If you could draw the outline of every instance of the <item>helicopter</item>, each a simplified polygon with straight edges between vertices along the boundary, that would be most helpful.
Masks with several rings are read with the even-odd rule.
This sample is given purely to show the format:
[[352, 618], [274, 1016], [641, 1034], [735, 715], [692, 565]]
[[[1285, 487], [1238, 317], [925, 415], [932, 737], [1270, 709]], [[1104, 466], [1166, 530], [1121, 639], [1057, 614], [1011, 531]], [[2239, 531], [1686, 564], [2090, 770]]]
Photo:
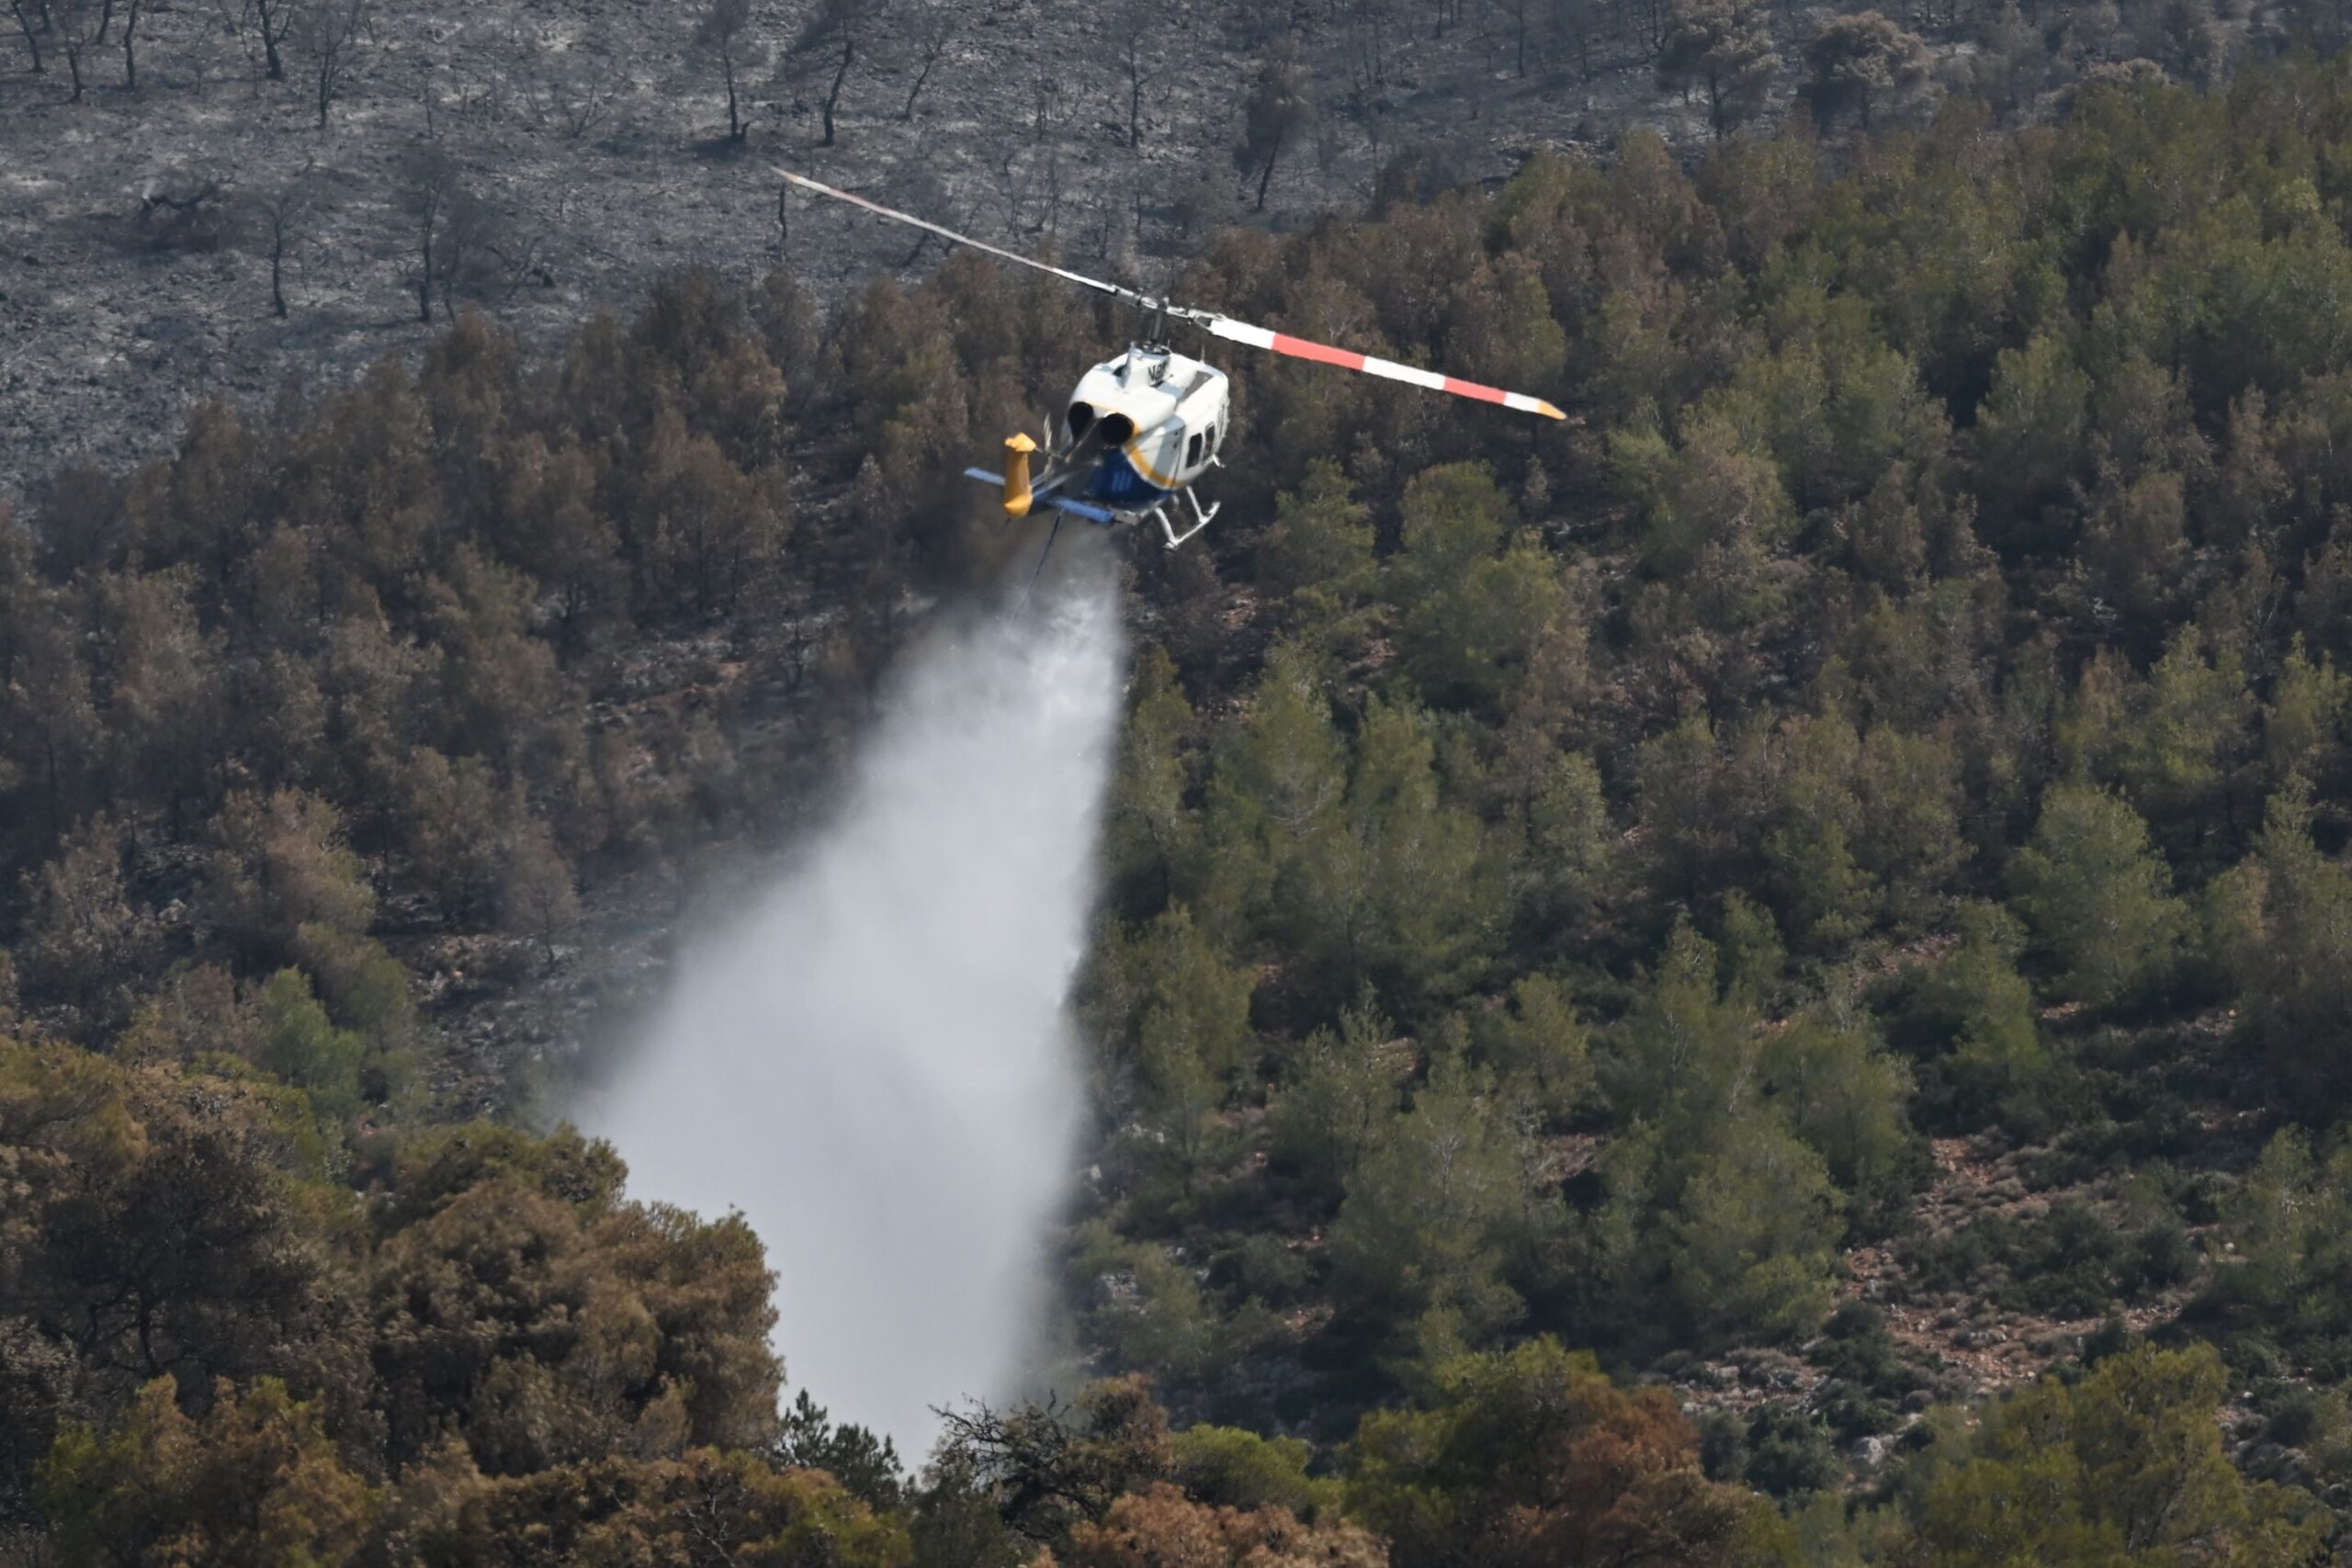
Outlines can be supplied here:
[[[999, 488], [1006, 516], [1023, 519], [1041, 505], [1057, 512], [1047, 554], [1066, 515], [1103, 526], [1157, 521], [1170, 550], [1193, 538], [1215, 518], [1221, 503], [1203, 505], [1194, 487], [1219, 461], [1230, 424], [1229, 383], [1225, 371], [1169, 346], [1165, 334], [1170, 321], [1182, 322], [1230, 342], [1563, 421], [1567, 415], [1549, 401], [1238, 321], [1217, 312], [1184, 307], [999, 247], [791, 171], [774, 170], [790, 185], [1135, 305], [1153, 322], [1149, 338], [1090, 368], [1076, 384], [1057, 427], [1050, 420], [1044, 442], [1019, 432], [1006, 438], [1003, 471], [967, 468], [965, 477]], [[1181, 531], [1170, 509], [1180, 496], [1189, 506], [1191, 525]], [[1033, 456], [1045, 453], [1040, 470], [1032, 474]]]

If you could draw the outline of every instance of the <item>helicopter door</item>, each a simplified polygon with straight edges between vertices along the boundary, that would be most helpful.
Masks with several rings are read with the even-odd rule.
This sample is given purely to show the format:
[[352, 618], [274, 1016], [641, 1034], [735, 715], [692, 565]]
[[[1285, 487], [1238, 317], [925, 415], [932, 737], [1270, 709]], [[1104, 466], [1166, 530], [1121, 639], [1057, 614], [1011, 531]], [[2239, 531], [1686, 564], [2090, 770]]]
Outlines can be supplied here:
[[1196, 432], [1190, 436], [1186, 452], [1185, 467], [1188, 470], [1199, 468], [1202, 461], [1205, 438], [1204, 433]]

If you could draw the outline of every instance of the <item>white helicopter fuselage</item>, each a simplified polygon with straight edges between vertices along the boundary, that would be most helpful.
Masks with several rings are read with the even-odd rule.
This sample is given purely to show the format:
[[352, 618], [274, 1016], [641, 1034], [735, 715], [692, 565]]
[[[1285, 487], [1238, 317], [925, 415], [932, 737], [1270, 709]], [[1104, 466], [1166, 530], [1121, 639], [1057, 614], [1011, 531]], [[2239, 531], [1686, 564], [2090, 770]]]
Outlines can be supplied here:
[[1228, 380], [1224, 372], [1187, 355], [1157, 347], [1137, 347], [1092, 367], [1077, 382], [1064, 413], [1057, 451], [1069, 456], [1091, 436], [1101, 449], [1089, 472], [1070, 477], [1071, 490], [1123, 513], [1143, 513], [1201, 478], [1213, 464], [1228, 427]]

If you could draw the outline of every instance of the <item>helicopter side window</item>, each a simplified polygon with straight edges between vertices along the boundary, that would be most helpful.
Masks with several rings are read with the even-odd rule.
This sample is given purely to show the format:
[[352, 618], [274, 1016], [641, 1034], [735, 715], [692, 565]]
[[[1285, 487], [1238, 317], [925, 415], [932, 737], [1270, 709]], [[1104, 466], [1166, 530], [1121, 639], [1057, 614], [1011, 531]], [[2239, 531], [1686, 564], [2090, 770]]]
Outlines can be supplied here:
[[1069, 428], [1073, 440], [1082, 437], [1094, 420], [1095, 412], [1091, 405], [1081, 400], [1070, 404], [1068, 416]]
[[1206, 446], [1209, 454], [1213, 457], [1220, 447], [1222, 432], [1219, 426], [1213, 424], [1208, 428]]
[[1187, 451], [1186, 467], [1197, 467], [1201, 463], [1204, 449], [1204, 436], [1203, 433], [1194, 432], [1190, 438]]

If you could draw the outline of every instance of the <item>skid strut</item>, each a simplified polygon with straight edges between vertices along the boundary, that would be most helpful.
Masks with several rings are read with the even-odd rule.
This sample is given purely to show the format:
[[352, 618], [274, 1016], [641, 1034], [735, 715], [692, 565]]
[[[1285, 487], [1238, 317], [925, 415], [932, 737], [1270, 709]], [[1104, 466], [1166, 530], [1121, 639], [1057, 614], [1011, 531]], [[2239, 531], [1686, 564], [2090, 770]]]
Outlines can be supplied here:
[[1204, 511], [1195, 493], [1188, 486], [1182, 493], [1192, 507], [1195, 519], [1193, 525], [1179, 536], [1166, 510], [1166, 502], [1151, 508], [1151, 514], [1160, 522], [1168, 548], [1173, 549], [1203, 530], [1216, 517], [1222, 502], [1210, 505]]

